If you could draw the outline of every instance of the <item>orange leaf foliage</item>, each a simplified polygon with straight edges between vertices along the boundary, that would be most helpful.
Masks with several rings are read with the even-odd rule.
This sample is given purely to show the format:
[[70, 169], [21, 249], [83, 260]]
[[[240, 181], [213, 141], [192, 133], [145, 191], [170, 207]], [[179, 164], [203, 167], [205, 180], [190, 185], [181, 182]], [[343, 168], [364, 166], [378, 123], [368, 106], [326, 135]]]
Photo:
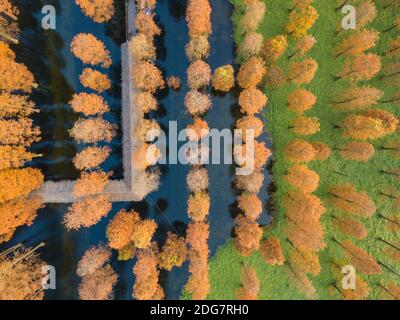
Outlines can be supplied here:
[[241, 65], [238, 75], [238, 83], [242, 88], [247, 89], [257, 86], [262, 80], [266, 73], [266, 70], [263, 62], [260, 58], [254, 57], [248, 60], [248, 61]]
[[110, 55], [110, 53], [106, 48], [103, 42], [97, 39], [93, 34], [87, 33], [80, 33], [73, 38], [71, 44], [71, 52], [85, 64], [90, 64], [95, 66], [99, 65], [104, 68], [108, 68], [111, 66], [112, 62]]
[[94, 70], [90, 68], [85, 68], [79, 78], [80, 78], [81, 84], [85, 87], [98, 92], [99, 93], [101, 93], [111, 88], [111, 82], [107, 75], [100, 72], [96, 70]]
[[281, 245], [280, 240], [277, 238], [272, 236], [263, 242], [262, 243], [260, 247], [260, 253], [266, 263], [272, 265], [283, 265], [285, 261], [285, 259]]

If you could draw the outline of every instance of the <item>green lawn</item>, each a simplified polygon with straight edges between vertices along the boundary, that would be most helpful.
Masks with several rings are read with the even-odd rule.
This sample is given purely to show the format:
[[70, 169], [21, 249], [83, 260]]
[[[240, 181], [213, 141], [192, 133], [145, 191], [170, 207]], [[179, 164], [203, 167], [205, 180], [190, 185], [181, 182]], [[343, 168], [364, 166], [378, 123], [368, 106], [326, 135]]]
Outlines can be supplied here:
[[[387, 152], [377, 149], [387, 141], [398, 138], [398, 133], [373, 141], [376, 151], [374, 157], [367, 163], [343, 161], [335, 150], [329, 159], [323, 162], [315, 161], [308, 164], [309, 168], [317, 171], [321, 179], [320, 186], [315, 194], [321, 198], [328, 209], [321, 220], [324, 226], [327, 248], [319, 253], [322, 271], [317, 277], [311, 279], [317, 290], [319, 299], [338, 299], [341, 295], [336, 291], [332, 296], [327, 287], [334, 282], [331, 264], [332, 259], [339, 259], [344, 256], [342, 249], [332, 241], [332, 237], [341, 240], [346, 238], [331, 226], [332, 215], [336, 210], [328, 205], [328, 190], [331, 185], [351, 182], [360, 190], [365, 190], [375, 202], [380, 213], [392, 213], [393, 203], [379, 195], [379, 190], [385, 185], [399, 186], [399, 182], [390, 176], [380, 174], [378, 170], [398, 167], [398, 161]], [[320, 132], [310, 137], [305, 137], [306, 141], [321, 141], [332, 147], [341, 145], [346, 142], [340, 129], [335, 129], [334, 125], [339, 124], [344, 114], [334, 112], [329, 102], [332, 97], [339, 95], [340, 90], [347, 87], [348, 83], [341, 81], [334, 81], [333, 75], [341, 69], [342, 61], [334, 59], [332, 53], [335, 46], [347, 33], [343, 31], [339, 38], [334, 31], [341, 18], [340, 12], [334, 10], [335, 0], [315, 1], [314, 5], [320, 16], [310, 33], [316, 37], [317, 43], [307, 56], [316, 59], [319, 64], [319, 69], [312, 83], [304, 87], [311, 90], [318, 98], [317, 104], [305, 115], [319, 117], [321, 125]], [[234, 299], [236, 291], [240, 286], [240, 275], [243, 264], [252, 266], [256, 269], [261, 285], [260, 299], [302, 299], [307, 298], [297, 291], [289, 279], [289, 273], [286, 266], [274, 267], [265, 264], [258, 253], [246, 258], [239, 256], [230, 240], [210, 261], [211, 292], [208, 299]], [[272, 137], [274, 162], [273, 179], [277, 187], [274, 199], [276, 210], [274, 214], [274, 222], [265, 233], [265, 238], [274, 235], [281, 239], [286, 256], [290, 248], [283, 233], [285, 212], [281, 204], [284, 194], [291, 188], [282, 178], [290, 164], [284, 158], [283, 149], [295, 136], [288, 131], [288, 127], [296, 115], [287, 110], [287, 95], [297, 87], [290, 83], [276, 90], [264, 89], [270, 100], [265, 111], [266, 126]], [[353, 240], [356, 244], [365, 249], [378, 260], [398, 270], [398, 265], [384, 254], [385, 245], [377, 241], [375, 237], [379, 236], [394, 243], [399, 241], [399, 236], [387, 231], [386, 223], [376, 215], [372, 218], [364, 220], [369, 232], [368, 238], [362, 241]], [[284, 27], [288, 19], [291, 0], [265, 0], [267, 11], [261, 31], [266, 39], [285, 32]], [[400, 280], [394, 275], [383, 268], [383, 273], [378, 276], [361, 276], [370, 286], [370, 299], [379, 299], [383, 291], [375, 285], [383, 280]], [[389, 27], [395, 19], [395, 10], [381, 10], [378, 5], [379, 16], [368, 27], [381, 31]], [[243, 6], [243, 0], [232, 0], [236, 9], [233, 19], [235, 27], [235, 38], [238, 44], [242, 40], [241, 27], [239, 21]], [[389, 40], [395, 38], [397, 30], [382, 34], [378, 44], [371, 52], [381, 54], [386, 50]], [[390, 88], [376, 77], [373, 81], [367, 82], [385, 91], [385, 97], [389, 97], [396, 89]], [[392, 112], [399, 117], [400, 113], [395, 105], [384, 104], [376, 107]], [[283, 55], [278, 64], [287, 71], [289, 60]], [[288, 52], [293, 52], [293, 43], [291, 39]], [[389, 63], [388, 58], [382, 58], [383, 65]], [[334, 172], [343, 172], [346, 176]]]

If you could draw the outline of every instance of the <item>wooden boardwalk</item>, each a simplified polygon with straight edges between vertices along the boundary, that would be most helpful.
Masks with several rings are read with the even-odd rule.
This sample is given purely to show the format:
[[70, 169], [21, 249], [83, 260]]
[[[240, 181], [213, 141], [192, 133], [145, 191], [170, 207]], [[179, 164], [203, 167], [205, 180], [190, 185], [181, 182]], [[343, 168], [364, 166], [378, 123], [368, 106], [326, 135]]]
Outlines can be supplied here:
[[[132, 65], [133, 65], [131, 56], [129, 52], [129, 40], [135, 33], [134, 22], [136, 13], [135, 0], [128, 0], [126, 3], [127, 16], [126, 23], [128, 41], [122, 45], [121, 49], [122, 79], [122, 98], [121, 102], [122, 122], [123, 168], [124, 180], [112, 180], [102, 194], [108, 195], [111, 202], [138, 201], [142, 201], [142, 195], [136, 194], [135, 178], [138, 173], [132, 161], [132, 150], [141, 143], [133, 138], [132, 133], [138, 125], [138, 121], [142, 118], [133, 104], [133, 100], [135, 92], [133, 86], [131, 76]], [[73, 202], [72, 192], [75, 181], [59, 181], [61, 182], [46, 181], [36, 195], [40, 195], [45, 203], [69, 203]]]

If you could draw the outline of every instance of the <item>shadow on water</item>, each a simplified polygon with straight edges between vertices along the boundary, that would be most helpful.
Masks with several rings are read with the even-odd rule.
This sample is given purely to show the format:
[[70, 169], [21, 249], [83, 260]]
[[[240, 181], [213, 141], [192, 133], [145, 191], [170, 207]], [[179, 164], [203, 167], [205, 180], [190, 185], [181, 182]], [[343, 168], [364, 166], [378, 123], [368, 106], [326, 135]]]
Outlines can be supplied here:
[[[53, 4], [57, 9], [57, 27], [55, 31], [42, 30], [40, 26], [42, 1], [32, 0], [19, 0], [24, 19], [21, 26], [24, 31], [24, 40], [19, 56], [35, 74], [41, 87], [34, 95], [35, 100], [43, 111], [35, 120], [42, 126], [43, 140], [34, 150], [44, 154], [43, 158], [33, 164], [44, 170], [48, 179], [57, 179], [75, 178], [78, 174], [70, 163], [78, 148], [67, 133], [77, 118], [68, 105], [73, 93], [84, 91], [78, 78], [83, 66], [69, 51], [69, 45], [74, 35], [81, 32], [91, 32], [103, 41], [111, 52], [114, 63], [108, 73], [113, 81], [113, 89], [105, 96], [112, 109], [105, 118], [116, 123], [120, 123], [120, 43], [125, 37], [117, 27], [126, 19], [119, 15], [108, 24], [102, 25], [93, 23], [81, 13], [79, 8], [71, 1], [48, 0], [45, 4]], [[187, 200], [189, 196], [185, 181], [190, 166], [171, 164], [159, 166], [163, 173], [162, 182], [158, 191], [148, 196], [145, 201], [134, 203], [114, 203], [112, 212], [98, 224], [89, 229], [67, 232], [62, 223], [63, 216], [69, 205], [49, 205], [40, 212], [33, 226], [20, 228], [13, 239], [5, 248], [22, 241], [31, 246], [45, 240], [48, 246], [41, 250], [44, 260], [57, 269], [57, 289], [46, 292], [46, 299], [78, 299], [79, 280], [75, 272], [78, 261], [89, 246], [106, 243], [105, 230], [111, 218], [121, 209], [136, 210], [145, 218], [156, 219], [158, 226], [155, 240], [162, 245], [168, 232], [174, 232], [184, 237], [189, 220], [187, 216]], [[174, 75], [182, 79], [182, 88], [178, 91], [166, 89], [158, 94], [160, 109], [150, 115], [158, 121], [163, 129], [168, 133], [169, 121], [177, 121], [178, 132], [187, 127], [192, 118], [186, 113], [183, 102], [188, 89], [186, 82], [186, 70], [189, 63], [185, 55], [184, 49], [189, 40], [185, 18], [186, 0], [160, 0], [157, 5], [156, 18], [164, 33], [155, 41], [160, 52], [157, 64], [167, 77]], [[212, 205], [210, 211], [210, 238], [209, 243], [211, 255], [232, 236], [233, 218], [237, 213], [236, 192], [232, 186], [234, 165], [207, 165], [209, 171]], [[231, 21], [232, 5], [227, 1], [211, 0], [213, 11], [212, 15], [213, 33], [210, 38], [211, 50], [208, 62], [213, 70], [223, 64], [234, 64], [234, 46]], [[205, 117], [210, 127], [218, 129], [232, 129], [240, 114], [237, 99], [239, 92], [237, 88], [230, 93], [224, 94], [212, 91], [213, 107]], [[180, 268], [175, 268], [170, 272], [161, 272], [160, 281], [165, 290], [166, 299], [178, 299], [188, 278], [188, 262]], [[115, 299], [131, 299], [134, 279], [132, 269], [135, 260], [127, 262], [119, 262], [114, 253], [112, 265], [120, 277], [115, 292]], [[113, 154], [104, 166], [104, 170], [114, 170], [116, 176], [122, 176], [120, 135], [112, 144]], [[262, 199], [268, 199], [267, 178], [265, 187], [260, 195]], [[268, 221], [265, 211], [260, 223]]]

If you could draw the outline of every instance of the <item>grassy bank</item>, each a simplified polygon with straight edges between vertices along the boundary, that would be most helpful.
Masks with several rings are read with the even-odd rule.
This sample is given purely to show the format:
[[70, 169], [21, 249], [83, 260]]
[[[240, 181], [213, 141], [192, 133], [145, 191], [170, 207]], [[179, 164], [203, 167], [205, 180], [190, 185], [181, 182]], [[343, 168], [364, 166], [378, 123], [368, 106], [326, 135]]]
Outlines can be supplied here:
[[[348, 238], [332, 227], [331, 223], [333, 214], [342, 212], [329, 206], [328, 190], [331, 186], [351, 182], [359, 190], [365, 190], [374, 201], [378, 209], [376, 213], [393, 214], [393, 202], [380, 196], [379, 192], [384, 185], [399, 186], [399, 182], [391, 176], [381, 174], [378, 170], [396, 168], [399, 162], [386, 151], [378, 150], [380, 146], [399, 137], [398, 133], [373, 141], [376, 151], [374, 157], [367, 163], [344, 161], [335, 150], [327, 161], [314, 161], [308, 164], [309, 168], [316, 171], [320, 176], [321, 181], [318, 189], [315, 193], [324, 202], [327, 209], [321, 220], [325, 230], [326, 248], [319, 255], [322, 271], [318, 276], [310, 278], [317, 290], [319, 299], [340, 299], [340, 294], [336, 291], [327, 290], [335, 280], [332, 270], [332, 260], [344, 257], [343, 249], [333, 242], [332, 238], [343, 240]], [[319, 118], [321, 126], [320, 132], [304, 140], [311, 142], [323, 142], [333, 148], [344, 144], [348, 141], [343, 136], [341, 130], [334, 128], [346, 115], [334, 112], [330, 103], [332, 97], [338, 97], [341, 91], [350, 85], [344, 81], [335, 81], [333, 76], [341, 70], [342, 60], [333, 58], [333, 50], [342, 38], [346, 36], [346, 31], [338, 37], [335, 31], [342, 16], [335, 8], [335, 1], [316, 1], [314, 5], [319, 14], [319, 18], [310, 32], [317, 40], [317, 44], [305, 56], [315, 58], [319, 65], [319, 69], [314, 79], [310, 84], [303, 87], [312, 91], [318, 98], [318, 103], [305, 115]], [[286, 266], [277, 267], [265, 264], [258, 252], [249, 257], [240, 257], [230, 240], [216, 255], [210, 262], [210, 276], [212, 289], [208, 299], [233, 299], [241, 284], [240, 277], [242, 265], [250, 265], [255, 268], [261, 284], [260, 299], [302, 299], [307, 298], [297, 290], [292, 283]], [[265, 111], [266, 125], [272, 138], [274, 163], [272, 179], [277, 187], [274, 197], [275, 212], [273, 224], [266, 229], [265, 238], [274, 235], [281, 239], [286, 257], [291, 247], [285, 240], [284, 228], [285, 224], [284, 217], [285, 211], [282, 205], [283, 196], [291, 187], [282, 179], [290, 165], [283, 155], [283, 148], [296, 137], [287, 129], [296, 115], [287, 109], [287, 97], [296, 87], [292, 84], [287, 84], [277, 89], [264, 88], [270, 100]], [[376, 240], [378, 236], [395, 243], [399, 241], [395, 234], [388, 231], [387, 224], [375, 214], [373, 218], [362, 220], [368, 230], [368, 237], [361, 241], [354, 240], [355, 244], [368, 251], [377, 260], [386, 264], [396, 270], [396, 263], [385, 254], [386, 245]], [[261, 31], [266, 39], [285, 33], [284, 27], [288, 21], [289, 13], [288, 9], [292, 4], [292, 0], [265, 0], [267, 11]], [[361, 276], [368, 284], [370, 288], [369, 299], [382, 299], [382, 290], [376, 285], [382, 281], [398, 280], [395, 275], [383, 268], [383, 273], [376, 276]], [[388, 28], [395, 19], [396, 14], [390, 9], [383, 10], [378, 6], [378, 17], [366, 28], [381, 31]], [[235, 39], [238, 44], [242, 39], [242, 30], [239, 22], [243, 6], [243, 0], [231, 0], [236, 7], [233, 19], [235, 30]], [[381, 55], [387, 49], [389, 40], [395, 37], [397, 31], [382, 34], [376, 47], [369, 51]], [[385, 92], [385, 98], [390, 96], [396, 89], [381, 81], [378, 76], [368, 83]], [[386, 110], [399, 117], [400, 113], [395, 105], [380, 104], [374, 108]], [[286, 71], [290, 62], [284, 55], [277, 64]], [[293, 52], [294, 43], [291, 39], [287, 54]], [[386, 65], [391, 60], [382, 57], [382, 64]]]

